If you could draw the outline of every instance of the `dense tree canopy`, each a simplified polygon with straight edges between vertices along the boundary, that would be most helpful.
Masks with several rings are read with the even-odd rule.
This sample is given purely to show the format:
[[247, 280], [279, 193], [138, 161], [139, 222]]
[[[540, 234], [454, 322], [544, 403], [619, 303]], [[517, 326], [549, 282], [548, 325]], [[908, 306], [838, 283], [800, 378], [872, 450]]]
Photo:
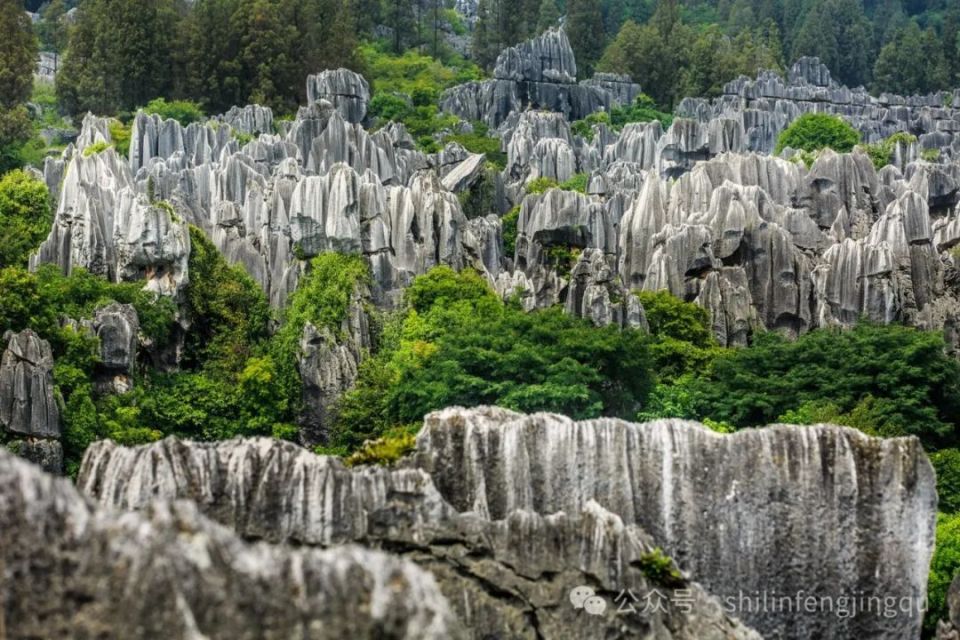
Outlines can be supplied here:
[[29, 17], [22, 11], [22, 3], [18, 0], [0, 0], [0, 34], [4, 34], [0, 42], [0, 173], [20, 165], [20, 148], [31, 135], [31, 125], [25, 105], [31, 93], [38, 46]]

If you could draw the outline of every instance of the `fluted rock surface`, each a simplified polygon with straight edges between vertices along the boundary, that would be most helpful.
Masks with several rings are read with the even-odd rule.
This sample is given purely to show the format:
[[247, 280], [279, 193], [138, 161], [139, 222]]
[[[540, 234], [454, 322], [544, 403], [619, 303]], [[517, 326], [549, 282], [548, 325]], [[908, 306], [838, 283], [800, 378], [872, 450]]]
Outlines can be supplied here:
[[327, 70], [315, 75], [307, 76], [307, 98], [309, 103], [322, 99], [330, 102], [340, 113], [346, 121], [353, 123], [362, 123], [366, 116], [368, 104], [370, 100], [370, 86], [364, 77], [343, 67], [335, 70]]
[[67, 481], [44, 474], [37, 468], [0, 450], [0, 517], [5, 535], [0, 544], [0, 563], [5, 569], [0, 627], [6, 638], [85, 638], [89, 637], [158, 638], [288, 638], [295, 634], [318, 638], [462, 638], [462, 629], [430, 575], [408, 561], [353, 547], [323, 551], [244, 543], [232, 531], [210, 521], [190, 502], [154, 502], [136, 514], [96, 508]]
[[38, 336], [29, 328], [19, 333], [8, 332], [4, 337], [6, 347], [0, 360], [0, 424], [8, 433], [37, 438], [59, 438], [61, 432], [59, 410], [55, 397], [52, 371], [54, 363], [50, 344]]
[[[348, 470], [338, 460], [310, 454], [289, 444], [260, 439], [204, 444], [168, 440], [130, 450], [104, 441], [88, 449], [79, 478], [80, 487], [103, 504], [124, 508], [143, 508], [157, 498], [193, 498], [208, 515], [250, 537], [326, 545], [361, 539], [402, 551], [434, 572], [458, 613], [470, 620], [476, 637], [512, 629], [518, 610], [530, 612], [540, 624], [566, 619], [564, 612], [536, 602], [557, 603], [556, 578], [575, 568], [599, 579], [606, 594], [631, 585], [648, 592], [654, 586], [625, 567], [654, 544], [663, 546], [682, 568], [767, 637], [902, 638], [918, 634], [933, 536], [936, 501], [932, 469], [915, 438], [879, 440], [838, 426], [772, 427], [720, 436], [695, 423], [668, 419], [640, 425], [609, 419], [577, 422], [547, 413], [527, 416], [496, 408], [453, 409], [428, 415], [413, 457], [401, 469], [363, 468]], [[913, 609], [890, 618], [859, 609], [848, 618], [818, 611], [751, 609], [737, 598], [796, 594], [821, 598], [871, 596], [909, 598]], [[482, 596], [475, 591], [481, 584], [510, 586], [489, 589]], [[677, 631], [673, 637], [712, 637]], [[575, 587], [576, 575], [563, 588]]]
[[[203, 512], [247, 537], [325, 546], [359, 541], [388, 549], [430, 571], [471, 637], [564, 638], [598, 639], [626, 635], [667, 640], [756, 639], [760, 637], [729, 616], [721, 604], [688, 578], [666, 587], [649, 579], [638, 564], [654, 545], [647, 534], [591, 501], [579, 511], [545, 516], [529, 511], [515, 511], [495, 523], [471, 514], [458, 514], [440, 497], [428, 474], [418, 469], [347, 468], [337, 459], [314, 455], [288, 443], [264, 439], [201, 444], [172, 439], [131, 450], [104, 441], [93, 446], [86, 457], [80, 479], [81, 487], [103, 504], [149, 511], [158, 497], [194, 499]], [[594, 616], [572, 606], [570, 591], [585, 584], [593, 587], [606, 606]], [[620, 611], [614, 600], [622, 591], [622, 607], [634, 607], [633, 612]], [[665, 606], [674, 597], [684, 599], [680, 606]], [[643, 607], [654, 597], [660, 607]]]
[[302, 382], [302, 397], [304, 408], [299, 419], [301, 440], [306, 447], [327, 442], [331, 425], [335, 416], [335, 406], [341, 395], [352, 387], [357, 378], [361, 359], [371, 347], [369, 324], [366, 306], [370, 304], [370, 293], [365, 286], [358, 286], [352, 294], [345, 317], [337, 330], [333, 331], [326, 327], [317, 328], [311, 323], [306, 324], [301, 337], [298, 361], [298, 368]]
[[98, 338], [100, 347], [100, 360], [98, 364], [98, 385], [101, 389], [121, 393], [128, 391], [132, 386], [137, 353], [139, 328], [139, 319], [136, 311], [132, 305], [126, 304], [112, 303], [96, 310], [91, 326], [94, 335]]
[[865, 611], [844, 619], [820, 612], [783, 614], [741, 610], [742, 618], [766, 636], [801, 638], [901, 638], [918, 636], [922, 615], [916, 608], [924, 598], [936, 511], [935, 478], [916, 438], [874, 439], [848, 428], [822, 425], [801, 428], [777, 426], [720, 436], [697, 424], [668, 419], [640, 425], [609, 419], [578, 422], [548, 414], [526, 416], [499, 409], [450, 409], [429, 415], [417, 440], [417, 465], [429, 472], [441, 494], [459, 511], [471, 511], [495, 519], [518, 509], [576, 512], [591, 500], [644, 529], [711, 592], [724, 597], [762, 593], [794, 596], [799, 592], [834, 598], [856, 594], [910, 598], [913, 610], [890, 619]]

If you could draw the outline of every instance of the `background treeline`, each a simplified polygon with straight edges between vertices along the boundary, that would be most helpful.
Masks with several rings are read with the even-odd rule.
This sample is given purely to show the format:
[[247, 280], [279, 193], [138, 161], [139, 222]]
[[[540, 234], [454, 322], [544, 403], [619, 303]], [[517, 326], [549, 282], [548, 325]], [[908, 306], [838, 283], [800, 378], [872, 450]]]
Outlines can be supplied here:
[[851, 86], [864, 85], [876, 92], [925, 93], [956, 86], [960, 69], [960, 4], [951, 0], [518, 0], [479, 0], [472, 33], [451, 0], [95, 0], [52, 0], [29, 8], [41, 10], [36, 30], [44, 49], [63, 53], [57, 94], [61, 110], [74, 115], [89, 110], [107, 114], [128, 112], [158, 97], [195, 100], [209, 112], [220, 112], [236, 104], [258, 102], [288, 114], [304, 99], [304, 78], [322, 68], [342, 66], [369, 73], [369, 65], [358, 49], [364, 42], [382, 54], [398, 56], [412, 50], [457, 68], [463, 66], [463, 54], [489, 72], [501, 50], [562, 22], [566, 27], [583, 76], [597, 70], [631, 73], [661, 108], [671, 109], [683, 95], [716, 96], [729, 79], [765, 68], [784, 69], [802, 55], [818, 55], [839, 80]]

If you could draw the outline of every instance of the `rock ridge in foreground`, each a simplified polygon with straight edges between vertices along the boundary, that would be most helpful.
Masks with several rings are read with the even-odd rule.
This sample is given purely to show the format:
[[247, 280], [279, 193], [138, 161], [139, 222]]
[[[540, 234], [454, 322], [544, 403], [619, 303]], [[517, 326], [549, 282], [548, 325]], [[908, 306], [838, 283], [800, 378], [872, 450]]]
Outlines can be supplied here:
[[[798, 428], [781, 425], [721, 436], [686, 420], [660, 420], [640, 425], [608, 418], [578, 422], [553, 414], [524, 415], [497, 408], [452, 408], [428, 415], [414, 455], [398, 469], [344, 467], [339, 460], [314, 455], [289, 444], [260, 439], [203, 444], [169, 440], [133, 449], [100, 442], [89, 449], [80, 474], [80, 488], [102, 503], [121, 508], [143, 508], [156, 498], [192, 498], [212, 517], [249, 537], [324, 545], [358, 542], [403, 551], [433, 572], [461, 618], [488, 607], [470, 625], [489, 634], [516, 628], [510, 621], [559, 610], [556, 586], [540, 607], [532, 604], [540, 579], [577, 569], [561, 582], [569, 590], [585, 576], [598, 576], [594, 561], [605, 567], [628, 566], [658, 544], [714, 596], [809, 594], [831, 599], [866, 593], [922, 601], [933, 540], [936, 498], [932, 468], [915, 438], [875, 439], [848, 428], [825, 425]], [[861, 611], [847, 617], [820, 612], [738, 610], [736, 614], [767, 637], [902, 638], [918, 635], [922, 616], [915, 609], [889, 618]], [[601, 582], [609, 592], [631, 582], [612, 568]], [[601, 520], [605, 531], [633, 531], [599, 538], [583, 533]], [[510, 605], [489, 593], [490, 584], [513, 593]], [[625, 537], [645, 541], [634, 555], [624, 554]], [[552, 564], [537, 565], [537, 551], [546, 549]], [[536, 578], [521, 589], [513, 581], [518, 575]], [[492, 574], [480, 580], [475, 572], [477, 565]], [[641, 575], [636, 588], [651, 590]], [[708, 637], [680, 633], [666, 637]]]

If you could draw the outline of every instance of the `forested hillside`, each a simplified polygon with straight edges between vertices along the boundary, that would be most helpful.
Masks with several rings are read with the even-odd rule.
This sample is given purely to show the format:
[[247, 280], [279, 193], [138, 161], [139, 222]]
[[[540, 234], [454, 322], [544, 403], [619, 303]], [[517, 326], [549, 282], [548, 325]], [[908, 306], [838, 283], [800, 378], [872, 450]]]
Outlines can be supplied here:
[[[0, 446], [70, 481], [55, 481], [0, 450], [0, 523], [25, 540], [23, 549], [0, 541], [0, 562], [19, 576], [0, 610], [0, 637], [30, 638], [136, 629], [130, 637], [238, 638], [261, 623], [264, 637], [425, 637], [574, 637], [753, 638], [907, 638], [960, 633], [960, 610], [947, 593], [960, 569], [960, 7], [954, 0], [62, 0], [0, 0]], [[724, 599], [745, 588], [840, 598], [856, 592], [897, 595], [911, 610], [884, 614], [726, 609]], [[628, 619], [611, 602], [624, 589], [689, 593], [695, 604]], [[569, 606], [571, 593], [586, 584], [611, 606]], [[76, 548], [88, 549], [81, 572], [64, 570]], [[32, 586], [51, 595], [48, 615], [37, 612]], [[312, 551], [345, 543], [375, 549]]]

